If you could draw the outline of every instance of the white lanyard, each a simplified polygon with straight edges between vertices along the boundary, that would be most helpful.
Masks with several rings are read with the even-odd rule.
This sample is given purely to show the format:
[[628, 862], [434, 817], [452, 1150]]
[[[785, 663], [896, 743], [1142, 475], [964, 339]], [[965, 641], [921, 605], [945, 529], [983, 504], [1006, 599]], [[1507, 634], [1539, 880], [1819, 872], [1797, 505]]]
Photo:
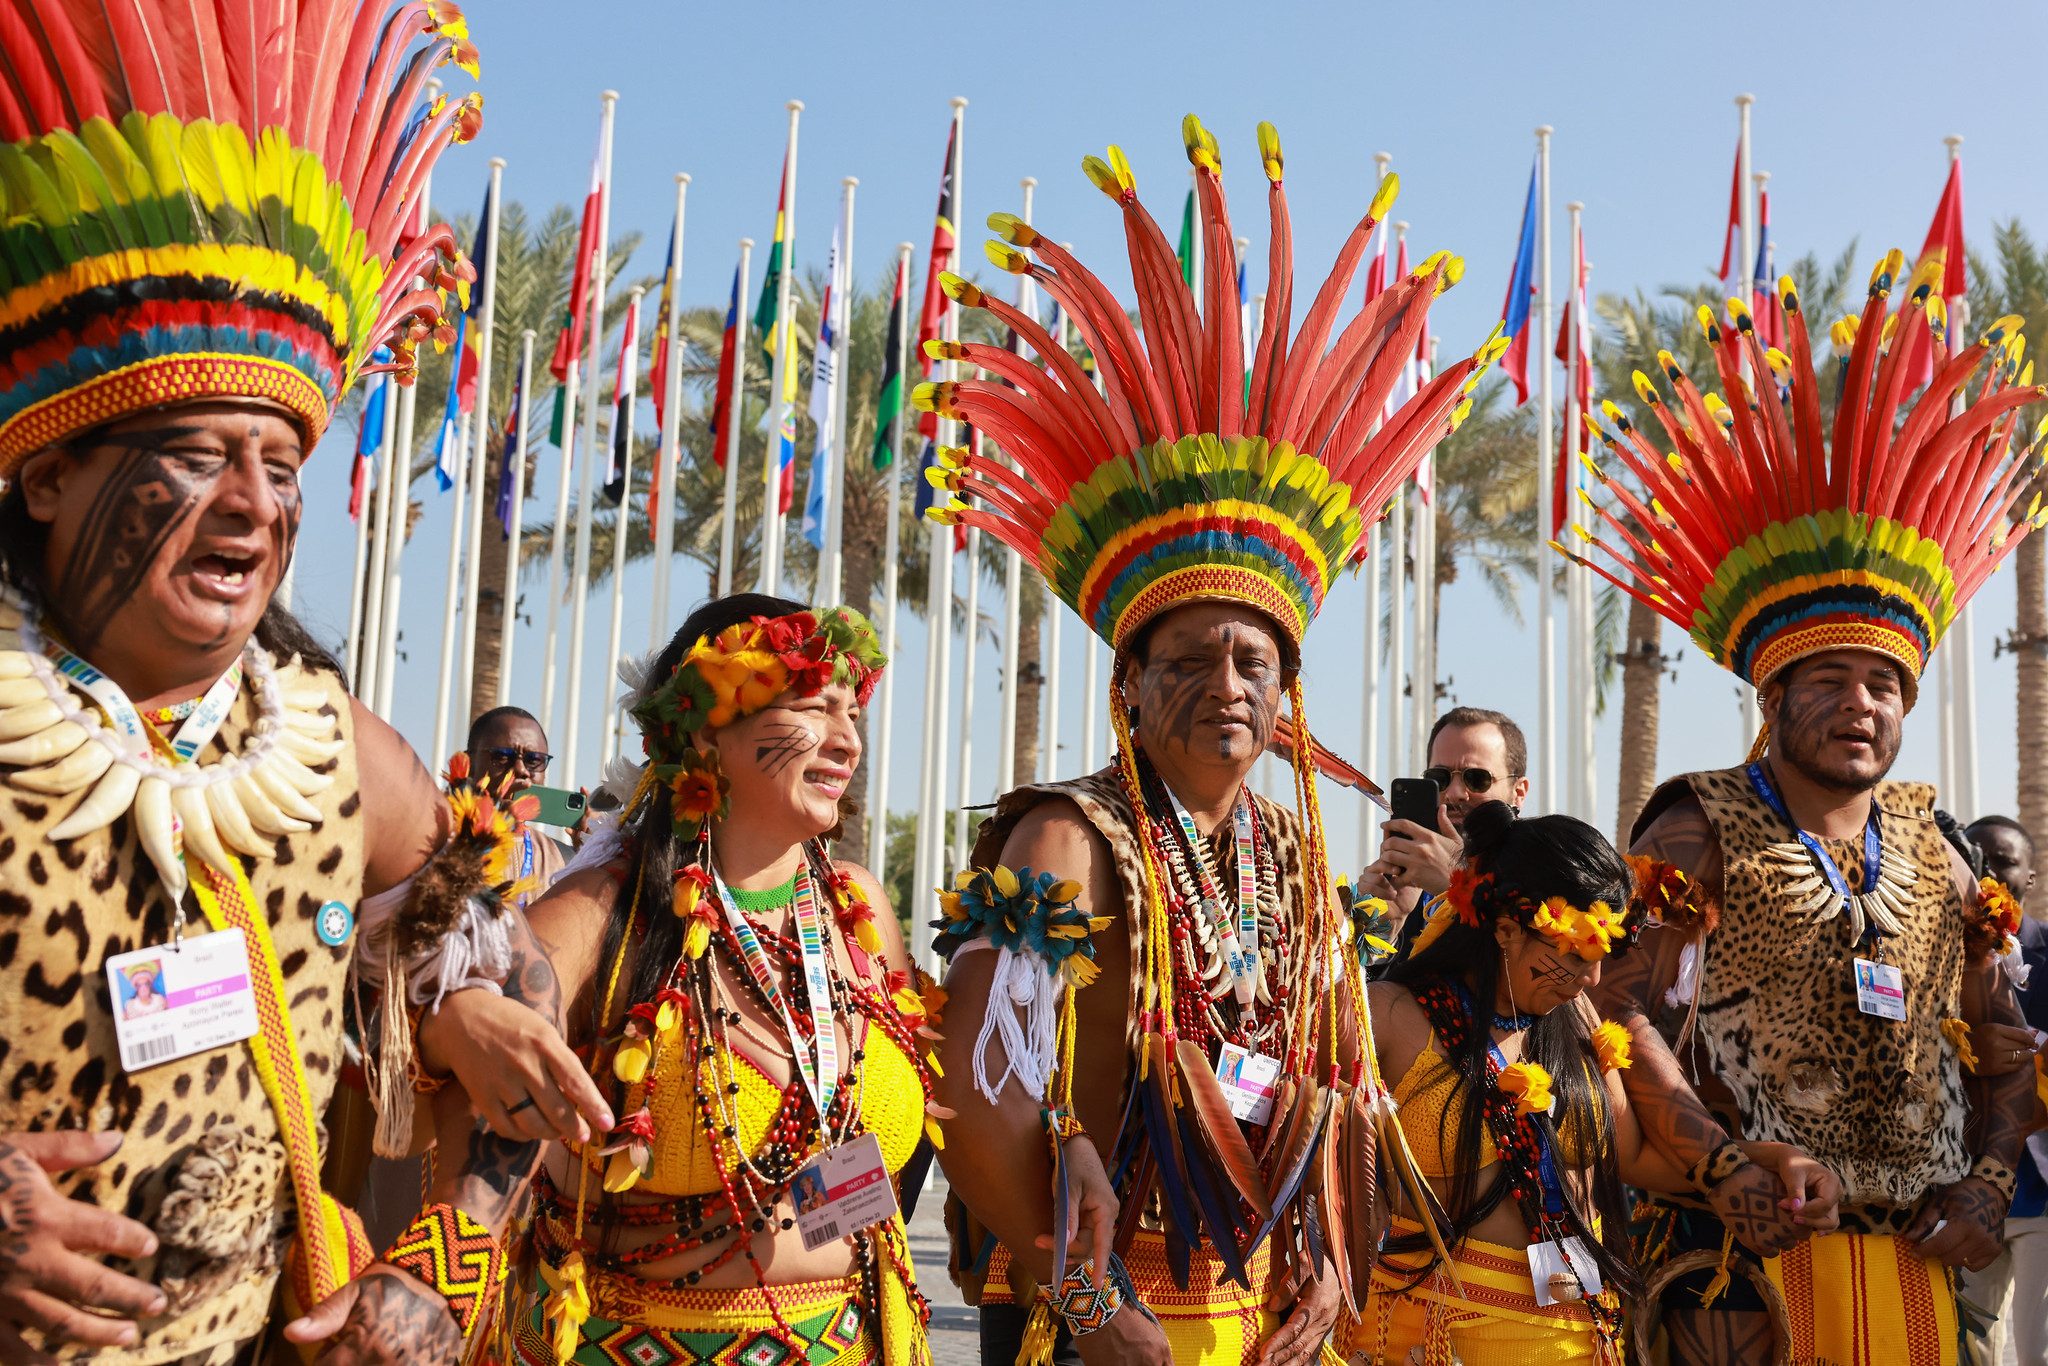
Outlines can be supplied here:
[[[119, 685], [86, 661], [61, 647], [51, 646], [50, 653], [54, 669], [68, 681], [89, 695], [107, 716], [114, 729], [132, 742], [139, 754], [152, 754], [147, 725]], [[239, 690], [244, 670], [239, 660], [208, 689], [171, 738], [169, 745], [178, 762], [190, 762], [219, 731]]]
[[1257, 914], [1256, 857], [1250, 804], [1241, 791], [1233, 814], [1237, 885], [1237, 918], [1233, 925], [1207, 861], [1206, 845], [1188, 811], [1169, 787], [1168, 795], [1192, 859], [1208, 915], [1222, 936], [1227, 968], [1231, 976], [1234, 994], [1241, 1009], [1249, 1009], [1255, 1001], [1260, 962]]
[[837, 1085], [838, 1044], [827, 969], [828, 943], [808, 868], [801, 868], [797, 874], [793, 910], [814, 1032], [814, 1050], [807, 1051], [801, 1041], [772, 968], [756, 934], [720, 874], [714, 868], [712, 876], [730, 928], [741, 947], [744, 963], [759, 989], [777, 1013], [789, 1042], [797, 1069], [823, 1125]]

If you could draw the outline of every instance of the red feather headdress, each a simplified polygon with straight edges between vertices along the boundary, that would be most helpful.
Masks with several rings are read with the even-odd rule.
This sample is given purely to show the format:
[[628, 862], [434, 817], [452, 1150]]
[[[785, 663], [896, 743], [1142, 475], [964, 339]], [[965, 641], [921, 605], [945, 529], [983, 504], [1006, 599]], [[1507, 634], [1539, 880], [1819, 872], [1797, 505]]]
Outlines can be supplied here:
[[1605, 530], [1578, 533], [1620, 567], [1618, 572], [1552, 544], [1688, 632], [1709, 657], [1760, 689], [1785, 666], [1816, 653], [1848, 647], [1873, 651], [1899, 662], [1910, 702], [1929, 655], [1968, 598], [2042, 516], [2038, 494], [2015, 519], [2012, 508], [2034, 466], [2031, 448], [2013, 449], [2020, 409], [2048, 393], [2033, 383], [2017, 316], [2000, 317], [1978, 340], [1946, 359], [1917, 399], [1907, 400], [1908, 358], [1923, 335], [1942, 342], [1947, 313], [1934, 291], [1939, 260], [1916, 271], [1896, 312], [1888, 300], [1905, 258], [1895, 249], [1874, 270], [1864, 311], [1830, 329], [1841, 364], [1831, 435], [1823, 432], [1821, 387], [1798, 294], [1790, 276], [1779, 281], [1789, 352], [1763, 347], [1743, 302], [1731, 299], [1727, 325], [1704, 306], [1699, 313], [1723, 390], [1739, 403], [1699, 390], [1667, 351], [1657, 357], [1675, 404], [1638, 370], [1634, 387], [1671, 447], [1664, 453], [1610, 401], [1602, 405], [1606, 427], [1588, 414], [1587, 423], [1632, 475], [1640, 493], [1586, 462], [1614, 502], [1594, 509]]
[[444, 224], [412, 236], [428, 174], [439, 153], [480, 126], [480, 96], [425, 102], [425, 85], [444, 64], [476, 74], [476, 55], [458, 6], [439, 0], [0, 0], [0, 422], [0, 477], [29, 452], [142, 408], [208, 397], [260, 397], [283, 404], [316, 440], [340, 397], [379, 345], [392, 347], [402, 379], [412, 375], [417, 342], [445, 336], [444, 299], [473, 276]]

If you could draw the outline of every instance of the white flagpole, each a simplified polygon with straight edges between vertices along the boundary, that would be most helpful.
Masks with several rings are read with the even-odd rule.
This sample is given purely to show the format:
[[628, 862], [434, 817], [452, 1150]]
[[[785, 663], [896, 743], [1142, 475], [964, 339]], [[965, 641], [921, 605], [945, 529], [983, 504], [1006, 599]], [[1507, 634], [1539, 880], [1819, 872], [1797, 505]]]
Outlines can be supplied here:
[[[1083, 679], [1078, 774], [1088, 774], [1103, 760], [1098, 734], [1101, 708], [1100, 660], [1103, 647], [1090, 624], [1084, 621], [1080, 643], [1083, 654]], [[1099, 394], [1105, 383], [1099, 357], [1095, 381]], [[1071, 244], [1063, 243], [1061, 248], [1071, 254]], [[1199, 252], [1200, 238], [1198, 234], [1195, 240]]]
[[472, 421], [471, 495], [460, 646], [460, 695], [471, 715], [480, 711], [475, 695], [475, 645], [480, 589], [480, 547], [482, 543], [491, 432], [490, 409], [494, 360], [495, 303], [504, 157], [490, 159], [490, 221], [485, 228], [484, 284], [478, 320], [482, 335], [479, 342], [476, 397]]
[[[368, 548], [368, 531], [373, 501], [366, 490], [366, 497], [354, 520], [355, 528], [346, 656], [349, 672], [353, 675], [359, 668], [361, 656], [360, 652], [366, 593], [365, 573]], [[367, 458], [351, 453], [351, 462]]]
[[[1567, 634], [1567, 771], [1566, 808], [1570, 814], [1587, 821], [1593, 820], [1584, 763], [1591, 718], [1590, 624], [1582, 606], [1583, 571], [1567, 560], [1559, 570], [1565, 580], [1568, 617]], [[1577, 382], [1581, 296], [1577, 276], [1583, 202], [1574, 200], [1567, 204], [1573, 265], [1567, 287], [1567, 309], [1572, 318], [1565, 365], [1565, 399], [1562, 439], [1568, 447], [1581, 427]], [[1581, 524], [1577, 500], [1568, 498], [1563, 509], [1552, 508], [1552, 520], [1561, 513], [1565, 521], [1559, 543], [1569, 545], [1577, 539], [1573, 530]], [[1567, 484], [1576, 486], [1570, 472], [1566, 471]], [[1541, 528], [1547, 539], [1550, 523]]]
[[833, 323], [834, 350], [831, 400], [832, 438], [829, 445], [833, 462], [827, 479], [822, 537], [825, 543], [820, 557], [818, 605], [839, 605], [843, 592], [843, 537], [844, 491], [849, 474], [850, 453], [847, 438], [847, 410], [850, 369], [855, 203], [858, 177], [843, 177], [842, 243], [833, 290], [835, 316]]
[[578, 480], [578, 507], [573, 574], [565, 708], [560, 779], [567, 784], [578, 781], [579, 738], [589, 571], [590, 564], [593, 469], [599, 458], [598, 419], [605, 289], [607, 272], [614, 118], [618, 92], [602, 92], [598, 229], [590, 275], [588, 337], [585, 362], [591, 388], [591, 401], [585, 405], [583, 442], [584, 456]]
[[[919, 842], [918, 887], [934, 887], [942, 884], [947, 846], [942, 828], [950, 705], [951, 584], [954, 558], [952, 527], [934, 524], [928, 528], [930, 546], [926, 622], [929, 640], [924, 731], [921, 748], [921, 793], [918, 832]], [[960, 206], [965, 97], [952, 98], [953, 116], [953, 221], [957, 225], [966, 221]], [[931, 966], [931, 930], [921, 917], [912, 917], [912, 956], [921, 964]], [[943, 315], [943, 329], [947, 340], [957, 340], [958, 308], [950, 302]], [[938, 440], [946, 443], [952, 434], [952, 423], [942, 418], [938, 425]], [[948, 381], [955, 377], [954, 361], [945, 361], [942, 373]]]
[[[1747, 306], [1754, 296], [1751, 278], [1754, 269], [1755, 231], [1751, 194], [1752, 140], [1752, 108], [1756, 97], [1744, 92], [1735, 97], [1739, 120], [1738, 156], [1736, 178], [1740, 252], [1735, 278], [1742, 302]], [[1755, 738], [1759, 717], [1752, 689], [1745, 684], [1739, 686], [1742, 739], [1746, 751]]]
[[[623, 581], [630, 524], [632, 449], [639, 362], [637, 329], [638, 307], [645, 293], [643, 286], [631, 290], [627, 317], [635, 321], [635, 329], [622, 335], [620, 346], [628, 357], [624, 362], [624, 395], [615, 408], [615, 422], [623, 422], [623, 443], [618, 432], [611, 433], [611, 442], [621, 447], [619, 473], [623, 487], [615, 518], [610, 591], [610, 619], [604, 669], [600, 677], [608, 698], [617, 672], [622, 649]], [[601, 743], [601, 763], [608, 766], [617, 751], [619, 708], [607, 700]]]
[[[1039, 780], [1046, 782], [1057, 781], [1062, 775], [1059, 755], [1062, 691], [1061, 636], [1065, 618], [1062, 603], [1048, 591], [1042, 630], [1045, 658], [1045, 712], [1041, 746]], [[1069, 320], [1064, 308], [1058, 310], [1058, 325], [1054, 332], [1054, 340], [1063, 351], [1069, 344]]]
[[744, 406], [744, 375], [748, 341], [749, 316], [745, 306], [750, 284], [750, 260], [754, 239], [741, 237], [738, 270], [737, 302], [734, 307], [733, 378], [720, 439], [725, 447], [720, 552], [716, 583], [716, 595], [723, 598], [733, 591], [734, 561], [740, 449], [740, 430]]
[[381, 380], [386, 386], [377, 468], [371, 506], [364, 512], [371, 525], [371, 539], [360, 656], [351, 659], [357, 697], [374, 710], [378, 669], [382, 655], [382, 611], [388, 571], [389, 505], [396, 476], [396, 445], [397, 387], [394, 376], [387, 374]]
[[[1008, 793], [1016, 784], [1016, 730], [1018, 714], [1022, 581], [1022, 558], [1012, 549], [1004, 554], [1004, 621], [1002, 633], [1002, 691], [999, 727], [997, 794]], [[1036, 318], [1035, 282], [1027, 275], [1018, 276], [1018, 309]], [[1036, 178], [1021, 178], [1022, 218], [1027, 225], [1032, 221]]]
[[[1407, 550], [1412, 556], [1410, 580], [1414, 597], [1409, 646], [1410, 688], [1405, 703], [1408, 713], [1410, 756], [1409, 772], [1418, 772], [1428, 764], [1427, 737], [1431, 723], [1434, 694], [1428, 646], [1430, 624], [1428, 608], [1433, 582], [1429, 543], [1430, 524], [1433, 514], [1430, 503], [1423, 499], [1423, 487], [1419, 472], [1409, 485], [1414, 497]], [[1405, 220], [1393, 223], [1395, 238], [1389, 268], [1400, 259], [1409, 225]], [[1411, 357], [1403, 365], [1413, 367], [1415, 363]], [[1419, 384], [1411, 392], [1419, 392]]]
[[669, 603], [673, 565], [673, 545], [681, 399], [683, 349], [680, 326], [686, 195], [692, 177], [687, 173], [677, 173], [673, 248], [668, 266], [671, 283], [665, 323], [668, 349], [657, 469], [653, 483], [657, 521], [653, 531], [655, 569], [650, 604], [649, 650], [659, 649], [670, 636]]
[[[446, 753], [447, 726], [457, 662], [457, 619], [460, 608], [461, 566], [468, 496], [470, 462], [467, 456], [467, 419], [458, 414], [454, 432], [448, 432], [444, 418], [440, 439], [455, 446], [448, 557], [444, 594], [443, 627], [439, 644], [431, 754], [438, 757]], [[451, 387], [457, 378], [450, 373]]]
[[[1954, 796], [1950, 799], [1958, 810], [1973, 817], [1982, 811], [1979, 781], [1979, 734], [1976, 701], [1973, 614], [1967, 606], [1960, 614], [1952, 630], [1954, 642], [1949, 653], [1953, 661], [1954, 690], [1957, 704], [1953, 722], [1957, 757]], [[1950, 320], [1948, 336], [1952, 354], [1963, 350], [1971, 325], [1968, 298], [1957, 296], [1949, 300]], [[1944, 138], [1951, 166], [1960, 159], [1961, 135], [1950, 135]], [[1955, 411], [1960, 412], [1964, 404], [1960, 393], [1953, 402]]]
[[556, 712], [560, 614], [567, 587], [563, 579], [566, 532], [570, 517], [570, 490], [574, 459], [577, 402], [580, 379], [580, 357], [570, 356], [561, 388], [562, 413], [560, 454], [561, 462], [557, 483], [555, 514], [551, 531], [546, 587], [548, 608], [544, 650], [541, 716], [545, 729], [560, 734], [560, 720]]
[[1388, 519], [1387, 543], [1389, 560], [1390, 619], [1388, 637], [1389, 686], [1392, 696], [1387, 711], [1389, 734], [1389, 763], [1403, 775], [1416, 772], [1409, 725], [1410, 713], [1407, 697], [1407, 600], [1408, 586], [1407, 557], [1408, 541], [1407, 514], [1411, 485], [1404, 482], [1397, 492]]
[[417, 385], [399, 386], [396, 407], [395, 469], [385, 532], [387, 540], [383, 608], [381, 612], [376, 704], [372, 709], [388, 723], [391, 717], [402, 583], [402, 561], [410, 501], [409, 490], [414, 441], [413, 436]]
[[529, 327], [522, 332], [518, 406], [512, 448], [506, 452], [506, 463], [516, 462], [511, 478], [508, 543], [501, 592], [501, 630], [499, 646], [498, 689], [493, 705], [505, 706], [511, 692], [511, 672], [517, 621], [517, 586], [523, 522], [525, 466], [531, 398], [532, 360], [535, 331]]
[[[1417, 742], [1421, 749], [1417, 767], [1426, 766], [1429, 760], [1427, 753], [1428, 734], [1436, 718], [1436, 698], [1435, 691], [1439, 653], [1439, 630], [1436, 608], [1437, 520], [1433, 508], [1423, 520], [1427, 530], [1426, 577], [1427, 591], [1417, 609], [1426, 617], [1427, 625], [1422, 638], [1421, 672], [1426, 684], [1425, 704], [1421, 712], [1422, 723]], [[1434, 377], [1437, 366], [1437, 337], [1431, 336], [1429, 344], [1429, 360], [1418, 376], [1418, 388]], [[1433, 497], [1442, 497], [1442, 485], [1438, 477], [1439, 471], [1432, 466], [1431, 479]]]
[[1556, 665], [1553, 620], [1552, 567], [1545, 543], [1552, 516], [1552, 497], [1555, 426], [1553, 363], [1548, 353], [1552, 340], [1553, 301], [1551, 278], [1550, 193], [1550, 144], [1553, 128], [1546, 124], [1536, 129], [1539, 170], [1538, 226], [1539, 273], [1538, 332], [1531, 349], [1541, 354], [1537, 508], [1536, 589], [1538, 608], [1538, 714], [1536, 719], [1537, 753], [1534, 760], [1533, 803], [1538, 812], [1547, 814], [1560, 811], [1555, 717]]
[[[900, 555], [904, 413], [908, 406], [911, 330], [909, 277], [913, 243], [898, 243], [898, 280], [901, 288], [896, 328], [902, 345], [897, 359], [902, 392], [889, 434], [891, 462], [883, 481], [887, 508], [883, 573], [884, 610], [882, 627], [885, 652], [893, 663], [897, 655], [900, 578]], [[878, 740], [872, 762], [868, 867], [877, 879], [886, 880], [890, 765], [893, 754], [894, 677], [897, 670], [893, 667], [884, 672], [879, 688]]]
[[794, 268], [796, 170], [799, 120], [805, 104], [800, 100], [787, 101], [789, 117], [782, 193], [782, 256], [777, 288], [770, 385], [770, 422], [764, 461], [764, 502], [762, 512], [762, 555], [758, 586], [760, 592], [772, 594], [780, 592], [783, 558], [784, 520], [780, 504], [782, 446], [785, 423], [793, 423], [794, 399], [785, 397], [788, 369], [793, 362], [794, 321], [790, 306]]

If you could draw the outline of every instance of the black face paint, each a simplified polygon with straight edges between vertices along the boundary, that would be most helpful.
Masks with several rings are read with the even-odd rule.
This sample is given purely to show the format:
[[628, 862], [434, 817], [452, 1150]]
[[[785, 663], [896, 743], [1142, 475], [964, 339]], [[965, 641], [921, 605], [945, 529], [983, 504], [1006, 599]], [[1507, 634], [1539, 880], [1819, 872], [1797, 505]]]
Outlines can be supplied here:
[[1545, 953], [1530, 969], [1532, 983], [1547, 984], [1560, 989], [1568, 988], [1577, 980], [1578, 974], [1571, 971], [1555, 958]]
[[1870, 710], [1872, 733], [1870, 741], [1874, 766], [1850, 768], [1827, 760], [1823, 754], [1835, 731], [1845, 724], [1842, 701], [1853, 683], [1805, 682], [1794, 680], [1784, 684], [1772, 730], [1772, 747], [1777, 756], [1813, 782], [1827, 789], [1850, 793], [1867, 791], [1888, 772], [1898, 753], [1901, 737], [1901, 714], [1895, 709], [1880, 704]]
[[[1138, 706], [1141, 736], [1151, 747], [1220, 758], [1231, 757], [1232, 742], [1222, 735], [1207, 733], [1200, 724], [1227, 712], [1244, 721], [1249, 729], [1252, 754], [1263, 752], [1274, 732], [1279, 700], [1279, 668], [1263, 658], [1239, 658], [1242, 641], [1236, 628], [1224, 627], [1219, 640], [1191, 653], [1173, 654], [1166, 648], [1171, 642], [1155, 642], [1152, 658], [1138, 675]], [[1226, 704], [1220, 700], [1221, 672], [1228, 666], [1236, 671], [1235, 698]]]
[[163, 450], [164, 444], [198, 434], [200, 428], [178, 425], [121, 434], [98, 443], [117, 453], [113, 470], [94, 496], [76, 539], [53, 581], [55, 608], [72, 647], [89, 655], [120, 608], [134, 597], [161, 551], [178, 529], [194, 515], [228, 467], [226, 456], [205, 457]]
[[797, 723], [784, 722], [766, 727], [764, 741], [756, 746], [756, 761], [768, 776], [776, 776], [797, 759], [817, 748], [820, 741], [810, 727]]

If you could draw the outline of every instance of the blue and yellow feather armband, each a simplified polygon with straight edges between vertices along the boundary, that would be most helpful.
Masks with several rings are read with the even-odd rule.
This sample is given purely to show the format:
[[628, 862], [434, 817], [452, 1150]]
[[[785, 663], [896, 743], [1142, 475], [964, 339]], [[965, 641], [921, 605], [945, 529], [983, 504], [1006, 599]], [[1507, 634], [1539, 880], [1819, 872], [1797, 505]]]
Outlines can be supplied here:
[[934, 926], [955, 945], [984, 935], [994, 947], [1040, 958], [1050, 974], [1060, 975], [1075, 986], [1087, 986], [1098, 974], [1090, 935], [1110, 924], [1109, 917], [1093, 917], [1076, 904], [1082, 884], [1025, 867], [1017, 872], [999, 864], [991, 868], [972, 868], [959, 874], [952, 890], [939, 892], [943, 918]]

